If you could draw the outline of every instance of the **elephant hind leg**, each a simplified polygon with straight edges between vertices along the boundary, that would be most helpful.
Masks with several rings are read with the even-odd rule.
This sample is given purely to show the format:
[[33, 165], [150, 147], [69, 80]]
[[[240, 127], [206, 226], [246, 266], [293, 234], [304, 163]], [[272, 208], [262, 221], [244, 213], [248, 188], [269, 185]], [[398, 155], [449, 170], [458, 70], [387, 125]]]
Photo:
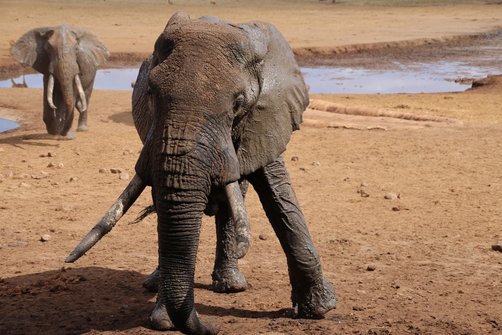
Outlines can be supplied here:
[[313, 243], [302, 212], [300, 208], [282, 157], [247, 177], [260, 197], [259, 198], [286, 255], [292, 292], [292, 302], [299, 317], [312, 318], [322, 318], [324, 314], [335, 307], [336, 302], [335, 291], [332, 285], [323, 275], [319, 255]]

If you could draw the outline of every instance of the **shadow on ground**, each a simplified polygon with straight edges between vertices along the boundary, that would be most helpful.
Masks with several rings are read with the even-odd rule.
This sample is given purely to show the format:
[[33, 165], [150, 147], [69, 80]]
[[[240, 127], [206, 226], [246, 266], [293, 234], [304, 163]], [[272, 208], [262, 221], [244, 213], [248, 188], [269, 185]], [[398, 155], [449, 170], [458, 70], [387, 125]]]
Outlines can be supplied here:
[[124, 330], [147, 325], [147, 318], [154, 306], [154, 302], [147, 302], [155, 295], [142, 289], [141, 284], [145, 276], [140, 273], [132, 271], [122, 271], [97, 267], [60, 270], [0, 279], [0, 334], [80, 334], [95, 330]]

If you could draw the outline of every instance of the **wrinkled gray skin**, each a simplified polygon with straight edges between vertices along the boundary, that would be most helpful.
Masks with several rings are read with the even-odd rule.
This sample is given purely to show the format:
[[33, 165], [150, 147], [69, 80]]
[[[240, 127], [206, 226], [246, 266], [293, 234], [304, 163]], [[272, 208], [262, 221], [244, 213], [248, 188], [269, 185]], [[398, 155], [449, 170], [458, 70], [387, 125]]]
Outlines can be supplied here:
[[92, 91], [95, 76], [98, 65], [102, 64], [109, 56], [107, 48], [99, 41], [95, 35], [86, 30], [75, 26], [62, 25], [53, 27], [42, 27], [31, 30], [24, 34], [11, 48], [11, 55], [22, 64], [28, 65], [43, 74], [44, 87], [43, 106], [43, 119], [49, 134], [72, 138], [73, 136], [70, 131], [73, 122], [75, 106], [79, 112], [78, 131], [84, 131], [88, 129], [87, 122], [87, 108]]
[[156, 42], [152, 56], [143, 63], [133, 92], [133, 113], [136, 126], [145, 145], [136, 165], [137, 175], [147, 184], [152, 186], [152, 194], [158, 216], [159, 264], [161, 281], [157, 306], [151, 316], [153, 324], [161, 327], [168, 325], [166, 311], [175, 328], [187, 334], [217, 334], [216, 328], [200, 321], [194, 307], [194, 274], [202, 214], [216, 212], [218, 238], [217, 257], [214, 274], [223, 273], [221, 280], [225, 280], [226, 269], [237, 270], [237, 262], [226, 242], [231, 241], [232, 235], [228, 209], [224, 202], [218, 200], [223, 186], [238, 180], [248, 180], [257, 192], [287, 258], [293, 303], [299, 317], [319, 318], [336, 305], [333, 286], [323, 277], [319, 256], [313, 244], [281, 156], [293, 131], [299, 128], [302, 113], [308, 104], [307, 89], [289, 46], [280, 33], [272, 25], [260, 22], [240, 25], [234, 25], [211, 17], [193, 21], [185, 13], [175, 13]]

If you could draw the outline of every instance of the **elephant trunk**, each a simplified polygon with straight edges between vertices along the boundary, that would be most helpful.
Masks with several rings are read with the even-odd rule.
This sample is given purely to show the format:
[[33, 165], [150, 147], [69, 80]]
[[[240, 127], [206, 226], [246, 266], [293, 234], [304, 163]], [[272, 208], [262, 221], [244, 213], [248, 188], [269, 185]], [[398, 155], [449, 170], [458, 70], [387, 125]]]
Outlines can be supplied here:
[[82, 84], [80, 78], [81, 77], [77, 74], [74, 79], [75, 85], [78, 91], [79, 95], [80, 102], [81, 104], [80, 108], [80, 112], [83, 112], [87, 110], [87, 103], [86, 98]]
[[[219, 331], [210, 325], [202, 323], [199, 319], [194, 304], [194, 278], [196, 259], [200, 233], [200, 229], [203, 212], [207, 201], [207, 192], [194, 190], [196, 183], [190, 183], [183, 177], [170, 175], [164, 185], [164, 189], [157, 193], [158, 234], [159, 246], [159, 260], [161, 276], [161, 283], [159, 287], [159, 291], [173, 325], [180, 331], [186, 334], [215, 334]], [[165, 185], [170, 183], [170, 178], [179, 180], [166, 189]], [[191, 185], [183, 190], [179, 188], [182, 184]]]

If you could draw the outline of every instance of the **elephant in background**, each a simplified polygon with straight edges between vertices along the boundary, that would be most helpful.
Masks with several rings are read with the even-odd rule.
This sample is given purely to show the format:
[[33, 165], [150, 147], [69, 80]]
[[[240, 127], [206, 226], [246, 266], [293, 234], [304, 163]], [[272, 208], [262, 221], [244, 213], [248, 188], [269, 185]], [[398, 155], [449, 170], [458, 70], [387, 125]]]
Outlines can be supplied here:
[[165, 329], [170, 325], [187, 334], [217, 334], [216, 328], [199, 320], [194, 303], [194, 274], [202, 214], [216, 215], [217, 249], [213, 281], [232, 281], [238, 275], [237, 260], [247, 248], [245, 227], [247, 222], [242, 198], [244, 182], [249, 181], [258, 194], [264, 209], [286, 255], [292, 292], [292, 304], [299, 317], [320, 318], [336, 304], [334, 287], [323, 275], [319, 255], [312, 241], [282, 157], [293, 131], [299, 129], [303, 112], [308, 104], [308, 92], [289, 45], [274, 26], [261, 22], [236, 25], [209, 16], [193, 21], [186, 13], [179, 12], [173, 15], [156, 41], [153, 54], [142, 65], [133, 91], [133, 119], [144, 145], [136, 166], [136, 175], [109, 211], [67, 258], [67, 262], [74, 262], [112, 228], [118, 218], [135, 200], [147, 185], [152, 186], [152, 194], [158, 218], [158, 226], [160, 283], [157, 304], [150, 317], [155, 327]]
[[37, 71], [43, 74], [44, 91], [43, 106], [43, 119], [49, 134], [62, 136], [70, 139], [74, 137], [70, 131], [73, 122], [75, 106], [79, 112], [78, 131], [84, 131], [88, 130], [87, 121], [87, 109], [92, 91], [98, 65], [103, 64], [109, 56], [109, 52], [103, 43], [91, 32], [82, 28], [68, 25], [59, 25], [61, 26], [35, 28], [22, 35], [10, 49], [11, 55], [22, 64], [28, 65]]

